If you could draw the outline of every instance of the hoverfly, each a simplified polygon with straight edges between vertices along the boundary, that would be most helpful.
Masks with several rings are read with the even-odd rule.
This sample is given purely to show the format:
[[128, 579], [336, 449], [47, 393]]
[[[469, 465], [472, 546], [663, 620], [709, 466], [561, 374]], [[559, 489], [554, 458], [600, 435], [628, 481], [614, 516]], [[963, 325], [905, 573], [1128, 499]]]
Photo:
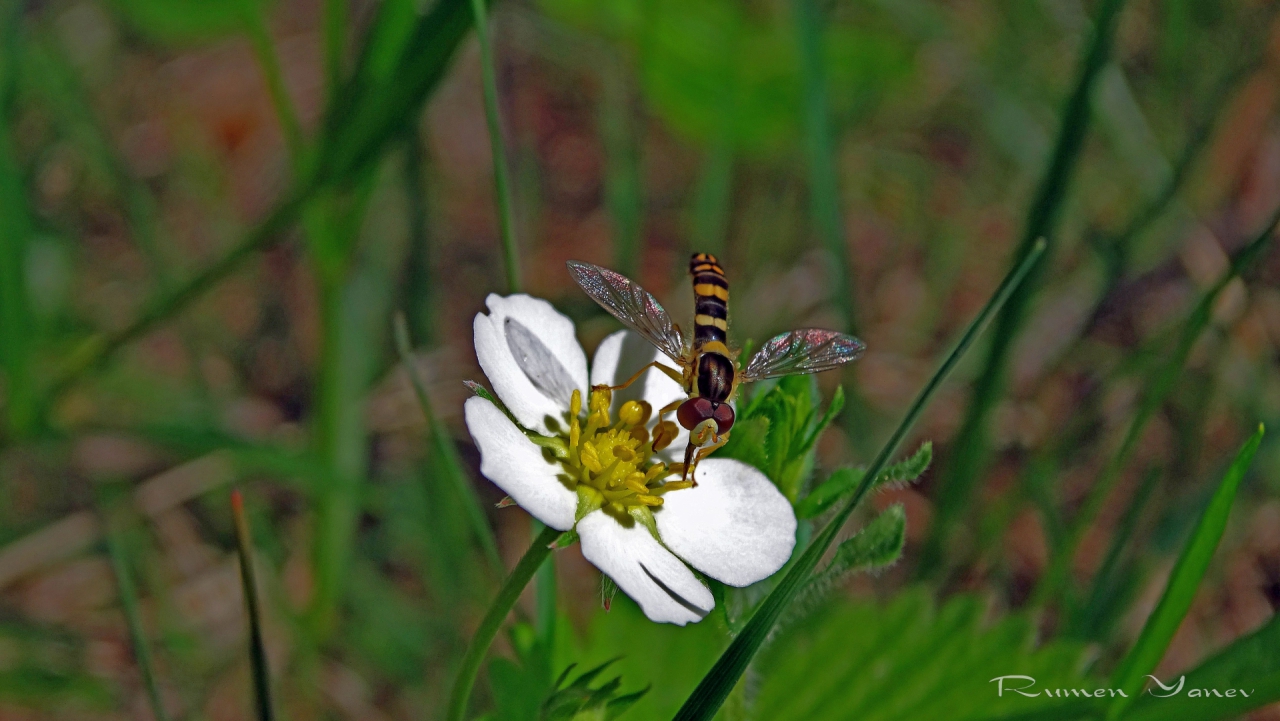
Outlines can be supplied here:
[[684, 478], [690, 477], [698, 461], [726, 443], [736, 416], [730, 403], [740, 385], [769, 378], [825, 371], [859, 358], [866, 346], [857, 338], [830, 330], [802, 329], [780, 334], [767, 341], [743, 368], [734, 361], [736, 354], [726, 345], [728, 321], [728, 282], [715, 256], [699, 252], [692, 256], [689, 267], [695, 296], [694, 335], [688, 340], [654, 297], [640, 286], [619, 273], [587, 263], [570, 260], [567, 265], [575, 281], [595, 301], [630, 329], [644, 337], [678, 365], [679, 371], [655, 361], [641, 368], [634, 376], [610, 390], [625, 388], [640, 378], [651, 366], [679, 382], [689, 398], [677, 401], [659, 411], [659, 418], [674, 410], [679, 424], [691, 433], [684, 457]]

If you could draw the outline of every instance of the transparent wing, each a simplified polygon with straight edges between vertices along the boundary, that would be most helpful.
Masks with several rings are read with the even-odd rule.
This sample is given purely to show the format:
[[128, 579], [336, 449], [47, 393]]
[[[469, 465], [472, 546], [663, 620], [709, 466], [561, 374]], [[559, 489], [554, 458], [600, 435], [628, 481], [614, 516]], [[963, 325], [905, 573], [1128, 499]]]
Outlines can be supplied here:
[[752, 358], [742, 373], [742, 380], [748, 382], [787, 375], [815, 373], [833, 368], [858, 358], [865, 349], [865, 344], [855, 337], [829, 330], [813, 329], [801, 329], [778, 335], [768, 341]]
[[679, 330], [672, 322], [668, 314], [651, 294], [638, 285], [619, 273], [594, 265], [577, 261], [568, 261], [567, 265], [573, 278], [587, 294], [629, 328], [643, 336], [673, 360], [679, 362], [684, 350], [684, 342]]

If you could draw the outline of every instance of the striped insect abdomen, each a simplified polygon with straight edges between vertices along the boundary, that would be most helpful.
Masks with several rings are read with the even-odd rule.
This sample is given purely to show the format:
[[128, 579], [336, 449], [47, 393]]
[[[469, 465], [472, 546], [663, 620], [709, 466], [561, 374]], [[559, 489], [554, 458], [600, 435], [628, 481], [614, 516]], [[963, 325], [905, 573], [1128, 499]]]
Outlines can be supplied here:
[[[727, 357], [729, 353], [726, 345], [727, 323], [728, 282], [715, 257], [704, 253], [696, 253], [691, 257], [690, 268], [695, 296], [695, 318], [694, 349], [707, 352], [719, 352]], [[718, 348], [710, 344], [719, 344]]]
[[690, 266], [695, 296], [695, 328], [693, 348], [697, 356], [696, 382], [699, 396], [707, 398], [717, 403], [727, 400], [733, 389], [735, 370], [726, 342], [727, 322], [728, 282], [715, 257], [708, 254], [699, 253], [692, 256]]

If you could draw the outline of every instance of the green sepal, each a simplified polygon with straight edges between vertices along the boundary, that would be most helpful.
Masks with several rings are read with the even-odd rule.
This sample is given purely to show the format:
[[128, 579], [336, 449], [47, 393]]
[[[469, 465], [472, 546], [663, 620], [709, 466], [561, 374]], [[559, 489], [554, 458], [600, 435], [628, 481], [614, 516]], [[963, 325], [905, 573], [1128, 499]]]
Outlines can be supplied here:
[[584, 484], [578, 484], [576, 490], [578, 497], [578, 501], [577, 508], [575, 512], [575, 524], [580, 521], [588, 514], [603, 507], [605, 498], [596, 489]]
[[468, 380], [462, 382], [473, 394], [492, 403], [499, 409], [524, 433], [528, 434], [531, 433], [520, 424], [509, 410], [495, 395], [482, 385], [474, 381]]
[[650, 509], [646, 506], [636, 506], [628, 509], [630, 516], [638, 523], [648, 529], [653, 538], [661, 544], [662, 540], [657, 529], [656, 522]]
[[561, 550], [569, 547], [579, 541], [579, 535], [575, 529], [570, 529], [557, 538], [551, 547], [557, 550]]
[[563, 438], [543, 436], [531, 431], [525, 430], [525, 435], [536, 445], [551, 450], [554, 457], [558, 460], [569, 460], [569, 449], [567, 444]]

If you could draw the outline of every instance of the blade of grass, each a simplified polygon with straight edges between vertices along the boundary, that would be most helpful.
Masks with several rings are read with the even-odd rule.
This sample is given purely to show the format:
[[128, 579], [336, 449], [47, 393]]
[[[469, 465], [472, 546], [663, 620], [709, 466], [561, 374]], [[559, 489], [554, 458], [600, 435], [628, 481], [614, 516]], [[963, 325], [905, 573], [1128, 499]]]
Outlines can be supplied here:
[[105, 537], [120, 600], [134, 649], [134, 653], [153, 714], [157, 721], [167, 721], [169, 717], [161, 699], [145, 629], [143, 625], [140, 604], [125, 550], [117, 515], [108, 506], [104, 511], [104, 524]]
[[960, 340], [919, 393], [900, 423], [869, 465], [851, 496], [813, 540], [702, 680], [675, 717], [676, 721], [709, 721], [724, 702], [788, 605], [806, 584], [812, 571], [907, 434], [937, 389], [954, 368], [991, 318], [1005, 303], [1043, 253], [1045, 244], [1042, 240], [1014, 267], [966, 330]]
[[619, 59], [610, 55], [610, 60], [603, 69], [603, 90], [600, 114], [600, 129], [605, 149], [606, 166], [605, 189], [614, 231], [615, 266], [620, 273], [633, 277], [638, 273], [643, 235], [643, 196], [637, 122], [632, 120], [633, 112], [626, 71]]
[[436, 323], [434, 312], [437, 305], [435, 285], [432, 281], [433, 270], [428, 225], [424, 140], [416, 128], [407, 133], [404, 175], [404, 184], [408, 207], [408, 249], [404, 264], [401, 305], [404, 309], [409, 336], [429, 345], [435, 333]]
[[376, 301], [368, 291], [369, 283], [384, 284], [379, 267], [353, 253], [376, 175], [369, 172], [358, 186], [347, 191], [327, 194], [316, 201], [308, 223], [309, 239], [318, 270], [321, 348], [316, 394], [316, 410], [312, 419], [313, 447], [338, 482], [321, 488], [317, 500], [317, 528], [314, 559], [315, 591], [309, 613], [316, 638], [325, 638], [335, 627], [336, 617], [351, 557], [359, 513], [360, 492], [367, 475], [368, 438], [361, 409], [368, 383], [374, 373], [376, 353], [382, 348], [380, 334], [369, 329], [382, 327], [368, 322], [382, 311], [369, 312]]
[[822, 35], [823, 18], [817, 0], [793, 0], [792, 6], [796, 24], [804, 86], [805, 146], [809, 178], [810, 210], [811, 218], [833, 262], [832, 296], [845, 317], [846, 330], [856, 333], [856, 322], [852, 268], [844, 233], [840, 206], [837, 170], [835, 164], [837, 154], [831, 126], [826, 84]]
[[1215, 699], [1209, 704], [1202, 698], [1191, 698], [1184, 694], [1176, 697], [1157, 697], [1146, 693], [1134, 699], [1133, 704], [1124, 717], [1126, 721], [1216, 721], [1229, 718], [1240, 718], [1251, 711], [1273, 703], [1280, 699], [1280, 615], [1276, 615], [1260, 629], [1235, 641], [1185, 675], [1185, 689], [1242, 689], [1249, 692], [1247, 696], [1239, 693], [1229, 698]]
[[[47, 406], [86, 372], [95, 368], [129, 343], [181, 311], [256, 254], [281, 240], [280, 234], [296, 221], [312, 195], [337, 180], [347, 178], [379, 156], [440, 81], [454, 52], [470, 26], [465, 0], [442, 0], [418, 20], [396, 67], [385, 80], [376, 82], [368, 71], [358, 73], [342, 92], [340, 100], [330, 107], [317, 161], [267, 217], [245, 235], [224, 257], [147, 305], [138, 316], [120, 330], [92, 336], [70, 355], [41, 401]], [[369, 50], [364, 48], [360, 62], [368, 64]]]
[[1264, 435], [1264, 427], [1260, 424], [1257, 430], [1245, 443], [1234, 459], [1177, 561], [1161, 598], [1142, 630], [1136, 643], [1120, 664], [1113, 675], [1111, 687], [1124, 690], [1132, 696], [1118, 696], [1113, 699], [1105, 715], [1108, 721], [1118, 719], [1141, 691], [1146, 677], [1158, 664], [1191, 605], [1198, 587], [1206, 572], [1225, 529], [1237, 491]]
[[69, 356], [57, 374], [46, 396], [46, 402], [51, 402], [64, 392], [83, 374], [97, 367], [126, 345], [144, 335], [186, 308], [194, 301], [240, 268], [243, 263], [259, 251], [269, 248], [281, 240], [284, 232], [297, 217], [311, 189], [304, 188], [293, 193], [227, 253], [211, 265], [148, 304], [136, 318], [124, 327], [114, 332], [95, 334], [83, 342]]
[[1069, 527], [1062, 546], [1056, 550], [1045, 573], [1032, 597], [1032, 606], [1041, 606], [1057, 596], [1064, 586], [1076, 551], [1085, 533], [1101, 509], [1135, 448], [1147, 424], [1175, 386], [1196, 341], [1212, 319], [1213, 308], [1219, 296], [1232, 281], [1253, 265], [1270, 243], [1280, 219], [1279, 207], [1268, 221], [1262, 231], [1232, 257], [1231, 265], [1216, 282], [1201, 297], [1181, 327], [1176, 345], [1161, 367], [1149, 377], [1138, 408], [1116, 453], [1104, 468]]
[[[314, 173], [320, 178], [329, 179], [348, 177], [378, 158], [388, 143], [399, 137], [430, 93], [442, 78], [456, 49], [472, 26], [472, 15], [466, 0], [441, 0], [417, 21], [394, 62], [395, 66], [384, 75], [379, 62], [385, 57], [367, 43], [362, 48], [350, 81], [344, 86], [337, 100], [328, 107]], [[391, 22], [393, 17], [380, 12], [379, 19]], [[376, 34], [384, 29], [380, 23], [370, 31]]]
[[[174, 245], [164, 232], [158, 218], [159, 212], [156, 200], [150, 188], [136, 177], [120, 153], [110, 133], [97, 118], [97, 111], [87, 99], [88, 91], [66, 57], [66, 53], [50, 38], [32, 33], [24, 53], [30, 75], [29, 85], [37, 90], [54, 111], [60, 131], [84, 151], [86, 156], [110, 181], [111, 192], [118, 196], [130, 230], [130, 238], [143, 256], [155, 281], [155, 293], [162, 294], [170, 292], [176, 284], [163, 249]], [[199, 363], [191, 362], [188, 376], [203, 409], [208, 407], [209, 389]], [[200, 343], [190, 327], [180, 326], [178, 332], [188, 356], [193, 359], [200, 358]]]
[[1161, 472], [1159, 468], [1150, 468], [1146, 474], [1141, 484], [1131, 500], [1113, 536], [1106, 556], [1095, 577], [1086, 601], [1068, 621], [1068, 626], [1063, 633], [1070, 636], [1094, 637], [1097, 622], [1104, 614], [1104, 606], [1108, 601], [1107, 595], [1114, 583], [1122, 553], [1128, 549], [1139, 519], [1157, 484]]
[[721, 137], [714, 140], [705, 157], [695, 193], [693, 227], [693, 237], [699, 250], [722, 257], [727, 247], [732, 205], [732, 197], [735, 156], [731, 138]]
[[464, 721], [472, 688], [491, 643], [525, 587], [533, 577], [538, 569], [551, 554], [552, 546], [562, 533], [546, 526], [534, 540], [508, 577], [483, 618], [462, 660], [451, 694], [446, 718], [450, 721]]
[[29, 233], [26, 192], [21, 170], [11, 152], [9, 138], [10, 103], [16, 82], [20, 3], [11, 3], [3, 23], [5, 28], [0, 51], [0, 143], [0, 363], [5, 375], [5, 406], [8, 430], [19, 437], [33, 431], [38, 416], [32, 376], [32, 335], [25, 274], [26, 249]]
[[301, 123], [284, 81], [275, 45], [271, 38], [265, 15], [268, 5], [254, 0], [245, 0], [243, 9], [245, 29], [261, 71], [296, 172], [302, 172], [304, 141]]
[[239, 489], [232, 489], [231, 499], [241, 579], [250, 633], [249, 645], [257, 713], [260, 721], [271, 721], [274, 717], [271, 695], [270, 674], [263, 639], [260, 603], [254, 568], [252, 539], [244, 507], [243, 495]]
[[484, 103], [487, 127], [490, 139], [497, 209], [499, 217], [503, 256], [508, 292], [513, 293], [521, 292], [522, 287], [518, 247], [514, 232], [513, 213], [507, 165], [506, 147], [501, 124], [494, 59], [490, 40], [485, 0], [470, 0], [475, 30], [480, 50]]
[[442, 462], [444, 475], [462, 503], [462, 511], [466, 516], [490, 566], [496, 573], [501, 571], [502, 565], [493, 533], [487, 521], [469, 478], [446, 429], [435, 412], [412, 357], [411, 344], [407, 323], [403, 314], [397, 314], [394, 325], [395, 344], [402, 364], [410, 380], [419, 404], [426, 419], [431, 442]]
[[[987, 418], [1002, 394], [1009, 355], [1023, 323], [1050, 256], [1047, 252], [1028, 279], [1010, 299], [999, 317], [981, 374], [974, 385], [968, 410], [954, 445], [954, 455], [946, 473], [939, 478], [935, 518], [917, 570], [922, 577], [935, 571], [943, 562], [942, 553], [956, 519], [965, 511], [974, 486], [988, 459]], [[1052, 156], [1027, 215], [1022, 237], [1014, 257], [1016, 263], [1021, 262], [1038, 238], [1052, 235], [1082, 149], [1090, 118], [1094, 85], [1109, 56], [1117, 21], [1126, 0], [1103, 0], [1094, 23], [1094, 35], [1082, 57], [1073, 90], [1062, 111], [1062, 120]]]
[[349, 12], [347, 0], [323, 0], [323, 36], [324, 64], [327, 94], [328, 99], [332, 102], [341, 86], [342, 80], [342, 65], [345, 58], [346, 46], [346, 33], [349, 22]]

